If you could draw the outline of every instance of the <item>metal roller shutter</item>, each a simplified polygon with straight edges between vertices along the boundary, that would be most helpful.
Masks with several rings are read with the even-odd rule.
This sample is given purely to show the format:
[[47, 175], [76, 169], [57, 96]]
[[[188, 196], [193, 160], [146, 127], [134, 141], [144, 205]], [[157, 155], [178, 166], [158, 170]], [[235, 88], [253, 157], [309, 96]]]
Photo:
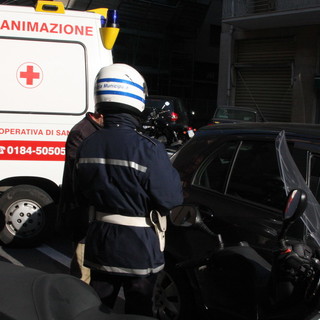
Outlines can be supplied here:
[[295, 48], [294, 38], [282, 38], [280, 39], [271, 39], [239, 40], [236, 44], [236, 62], [234, 66], [235, 76], [235, 106], [247, 106], [258, 107], [268, 121], [280, 121], [291, 122], [292, 101], [293, 67]]

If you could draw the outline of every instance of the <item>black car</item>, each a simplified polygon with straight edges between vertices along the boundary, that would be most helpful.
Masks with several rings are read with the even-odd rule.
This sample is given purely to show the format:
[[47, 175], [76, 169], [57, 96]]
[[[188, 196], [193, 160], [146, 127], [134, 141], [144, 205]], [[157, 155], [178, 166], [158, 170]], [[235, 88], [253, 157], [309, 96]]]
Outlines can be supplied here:
[[[216, 308], [214, 315], [219, 308], [219, 294], [211, 285], [212, 275], [205, 266], [208, 253], [214, 252], [220, 243], [214, 241], [210, 233], [219, 234], [224, 244], [248, 244], [258, 252], [267, 264], [272, 264], [274, 251], [279, 245], [278, 238], [282, 224], [282, 215], [287, 199], [287, 194], [280, 168], [279, 151], [276, 150], [276, 142], [280, 132], [284, 132], [287, 144], [293, 158], [302, 175], [317, 201], [320, 199], [320, 125], [280, 123], [265, 123], [250, 123], [222, 124], [204, 127], [197, 131], [196, 135], [175, 154], [172, 159], [173, 164], [180, 174], [184, 191], [184, 206], [191, 205], [199, 210], [203, 223], [200, 228], [188, 228], [178, 227], [169, 221], [166, 242], [166, 267], [159, 277], [155, 294], [155, 308], [160, 319], [191, 319], [195, 312], [203, 311], [209, 312]], [[312, 244], [314, 240], [299, 221], [289, 229], [288, 237], [304, 239]], [[200, 264], [196, 267], [195, 261], [202, 261]]]
[[257, 109], [249, 107], [222, 106], [221, 106], [216, 108], [213, 118], [211, 120], [210, 124], [228, 123], [249, 122], [261, 122], [265, 121], [265, 120], [258, 108]]

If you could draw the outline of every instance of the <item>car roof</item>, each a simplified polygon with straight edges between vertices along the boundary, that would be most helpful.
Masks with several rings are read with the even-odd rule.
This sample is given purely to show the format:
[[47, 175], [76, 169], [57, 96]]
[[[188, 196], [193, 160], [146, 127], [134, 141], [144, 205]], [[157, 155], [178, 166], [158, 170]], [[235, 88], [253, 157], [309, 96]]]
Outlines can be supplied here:
[[181, 98], [173, 96], [159, 95], [149, 95], [145, 98], [148, 99], [160, 99], [167, 100], [165, 99], [172, 100], [181, 100]]
[[200, 132], [202, 131], [204, 132], [218, 134], [234, 134], [243, 133], [241, 134], [250, 133], [272, 133], [276, 134], [283, 130], [287, 133], [296, 135], [307, 136], [312, 136], [320, 139], [320, 125], [318, 124], [292, 123], [276, 122], [243, 122], [239, 123], [219, 123], [221, 124], [208, 125], [197, 130]]
[[168, 96], [152, 95], [148, 95], [146, 98], [146, 100], [169, 100], [174, 101], [180, 103], [182, 103], [182, 99], [178, 97]]

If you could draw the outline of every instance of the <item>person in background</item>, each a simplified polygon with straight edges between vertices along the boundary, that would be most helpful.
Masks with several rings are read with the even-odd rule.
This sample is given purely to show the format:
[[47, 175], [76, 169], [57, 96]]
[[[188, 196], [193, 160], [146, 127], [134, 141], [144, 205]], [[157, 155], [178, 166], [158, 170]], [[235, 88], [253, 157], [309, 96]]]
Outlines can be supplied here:
[[164, 234], [166, 226], [166, 217], [172, 208], [181, 204], [183, 200], [182, 189], [179, 174], [173, 167], [162, 143], [138, 132], [139, 118], [145, 106], [146, 84], [142, 76], [132, 67], [125, 64], [114, 64], [101, 69], [96, 79], [95, 93], [96, 111], [104, 116], [104, 128], [94, 133], [83, 142], [78, 150], [76, 176], [77, 196], [84, 206], [93, 206], [95, 210], [95, 219], [90, 223], [85, 243], [85, 265], [91, 268], [91, 285], [96, 291], [104, 304], [113, 309], [120, 288], [123, 287], [125, 298], [125, 313], [152, 316], [152, 294], [157, 275], [164, 267]]
[[78, 148], [82, 142], [86, 138], [96, 131], [102, 128], [103, 124], [103, 118], [101, 114], [88, 112], [83, 119], [72, 128], [68, 136], [66, 143], [66, 154], [62, 185], [58, 211], [59, 213], [58, 223], [60, 228], [69, 233], [73, 242], [75, 249], [75, 251], [71, 261], [70, 270], [70, 274], [75, 276], [88, 283], [90, 282], [90, 269], [83, 266], [84, 252], [84, 240], [88, 225], [89, 207], [79, 207], [76, 202], [73, 190], [74, 186], [73, 175], [76, 156]]

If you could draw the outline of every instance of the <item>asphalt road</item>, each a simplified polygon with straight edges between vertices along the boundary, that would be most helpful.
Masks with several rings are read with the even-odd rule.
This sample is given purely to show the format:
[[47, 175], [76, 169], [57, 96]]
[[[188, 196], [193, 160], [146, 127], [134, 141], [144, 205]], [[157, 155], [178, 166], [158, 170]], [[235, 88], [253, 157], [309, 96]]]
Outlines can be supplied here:
[[20, 248], [0, 247], [0, 257], [1, 261], [6, 261], [14, 264], [37, 269], [40, 270], [51, 273], [69, 273], [69, 266], [72, 254], [72, 245], [70, 241], [63, 237], [59, 235], [55, 235], [50, 241], [44, 243], [40, 246], [32, 248]]
[[[18, 248], [0, 247], [0, 261], [4, 261], [13, 264], [32, 268], [50, 273], [60, 273], [69, 274], [69, 267], [72, 255], [73, 249], [71, 241], [61, 235], [58, 234], [53, 236], [50, 240], [37, 247], [31, 248]], [[121, 291], [114, 309], [115, 313], [122, 313], [123, 311], [124, 299], [123, 292]]]

